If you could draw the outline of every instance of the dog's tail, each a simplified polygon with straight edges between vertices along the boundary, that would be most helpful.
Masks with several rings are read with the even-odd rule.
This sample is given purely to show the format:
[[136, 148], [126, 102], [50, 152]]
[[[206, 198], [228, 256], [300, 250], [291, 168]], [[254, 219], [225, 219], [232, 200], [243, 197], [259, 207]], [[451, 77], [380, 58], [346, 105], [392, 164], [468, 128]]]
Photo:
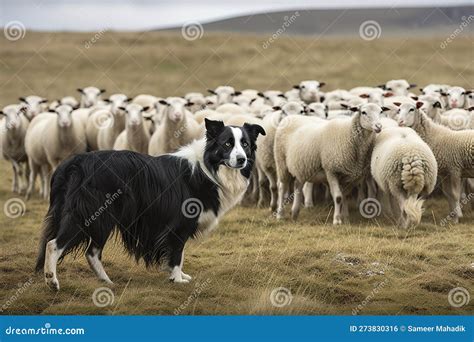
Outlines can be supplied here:
[[35, 270], [38, 272], [42, 271], [44, 267], [46, 248], [47, 243], [56, 237], [59, 230], [67, 189], [71, 186], [75, 187], [79, 186], [82, 179], [78, 173], [78, 171], [76, 159], [81, 156], [75, 156], [60, 165], [54, 173], [51, 180], [50, 205], [47, 213], [44, 219], [42, 229], [42, 235], [40, 239], [39, 250], [36, 262]]

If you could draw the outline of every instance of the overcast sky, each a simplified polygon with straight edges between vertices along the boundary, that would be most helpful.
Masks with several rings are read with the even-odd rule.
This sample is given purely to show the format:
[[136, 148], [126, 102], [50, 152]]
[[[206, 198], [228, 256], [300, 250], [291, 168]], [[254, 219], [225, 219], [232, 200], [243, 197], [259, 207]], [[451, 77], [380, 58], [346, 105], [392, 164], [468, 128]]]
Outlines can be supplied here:
[[197, 21], [202, 22], [242, 15], [290, 9], [381, 7], [443, 6], [461, 4], [473, 5], [472, 0], [370, 0], [366, 1], [344, 0], [288, 0], [284, 1], [278, 0], [204, 0], [200, 1], [184, 0], [0, 0], [0, 27], [12, 21], [20, 21], [26, 28], [38, 30], [60, 30], [89, 31], [105, 29], [126, 30], [140, 30], [178, 26], [190, 21]]

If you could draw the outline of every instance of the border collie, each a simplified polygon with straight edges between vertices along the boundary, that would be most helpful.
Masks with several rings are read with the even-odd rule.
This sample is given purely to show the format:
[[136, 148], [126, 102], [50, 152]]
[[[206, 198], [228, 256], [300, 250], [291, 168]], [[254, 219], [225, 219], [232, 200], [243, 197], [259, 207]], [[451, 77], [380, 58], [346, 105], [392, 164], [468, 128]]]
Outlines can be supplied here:
[[217, 225], [219, 218], [241, 200], [247, 188], [255, 159], [256, 141], [258, 134], [266, 135], [262, 126], [245, 123], [242, 127], [226, 126], [220, 121], [205, 120], [206, 137], [194, 142], [173, 154], [156, 157], [129, 151], [100, 151], [76, 155], [61, 164], [54, 173], [51, 183], [50, 206], [45, 218], [43, 234], [36, 266], [37, 271], [44, 270], [46, 284], [54, 290], [59, 290], [56, 268], [57, 262], [69, 252], [83, 248], [90, 266], [99, 279], [111, 283], [101, 263], [101, 254], [107, 240], [114, 231], [119, 232], [125, 248], [138, 261], [142, 258], [147, 266], [156, 265], [166, 262], [169, 267], [171, 282], [188, 283], [192, 278], [183, 272], [184, 247], [187, 240], [209, 231]]

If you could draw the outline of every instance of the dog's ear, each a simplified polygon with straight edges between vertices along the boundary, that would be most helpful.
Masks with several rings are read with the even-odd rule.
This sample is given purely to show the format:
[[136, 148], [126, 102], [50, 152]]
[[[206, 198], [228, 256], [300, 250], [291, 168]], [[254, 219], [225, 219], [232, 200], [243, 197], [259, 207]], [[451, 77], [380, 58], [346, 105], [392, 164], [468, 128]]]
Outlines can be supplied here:
[[258, 136], [258, 134], [265, 136], [266, 134], [265, 130], [259, 125], [255, 124], [251, 124], [245, 123], [243, 126], [243, 128], [247, 133], [253, 142], [255, 142]]
[[206, 134], [208, 138], [214, 138], [218, 136], [222, 131], [225, 127], [223, 122], [221, 121], [216, 121], [205, 118], [205, 120]]

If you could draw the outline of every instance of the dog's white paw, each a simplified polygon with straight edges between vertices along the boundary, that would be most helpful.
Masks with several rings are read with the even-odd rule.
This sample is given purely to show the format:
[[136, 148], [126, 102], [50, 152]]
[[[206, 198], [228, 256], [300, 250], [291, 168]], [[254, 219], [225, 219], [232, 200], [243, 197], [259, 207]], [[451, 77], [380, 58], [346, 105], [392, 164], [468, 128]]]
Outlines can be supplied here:
[[181, 275], [184, 280], [192, 280], [192, 277], [189, 275], [183, 272], [181, 272]]

